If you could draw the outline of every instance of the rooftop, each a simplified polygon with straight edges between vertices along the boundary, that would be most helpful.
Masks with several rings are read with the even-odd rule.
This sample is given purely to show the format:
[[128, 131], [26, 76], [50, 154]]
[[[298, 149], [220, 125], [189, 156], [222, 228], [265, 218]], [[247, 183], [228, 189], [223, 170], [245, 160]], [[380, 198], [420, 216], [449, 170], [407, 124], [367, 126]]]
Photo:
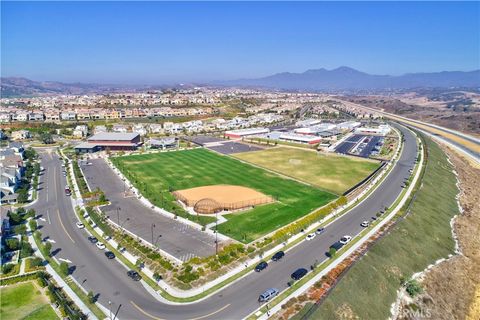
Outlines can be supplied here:
[[127, 133], [107, 132], [101, 132], [92, 136], [87, 139], [89, 141], [122, 141], [126, 140], [129, 141], [139, 136], [139, 134], [135, 132]]

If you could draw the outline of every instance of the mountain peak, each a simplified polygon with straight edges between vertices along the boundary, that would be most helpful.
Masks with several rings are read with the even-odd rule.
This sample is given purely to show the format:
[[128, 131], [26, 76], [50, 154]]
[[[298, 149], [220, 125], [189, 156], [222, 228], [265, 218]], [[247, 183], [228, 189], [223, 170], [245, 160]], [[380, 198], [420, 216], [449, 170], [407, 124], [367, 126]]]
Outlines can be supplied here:
[[480, 87], [480, 71], [477, 70], [468, 72], [457, 71], [453, 72], [417, 73], [405, 74], [400, 76], [378, 75], [373, 75], [345, 66], [341, 66], [331, 70], [322, 68], [318, 69], [310, 69], [302, 73], [293, 73], [285, 72], [257, 79], [244, 79], [236, 81], [231, 81], [225, 82], [229, 85], [239, 85], [267, 87], [280, 89], [303, 90], [322, 90], [326, 91], [345, 90], [362, 90], [405, 89], [423, 87]]

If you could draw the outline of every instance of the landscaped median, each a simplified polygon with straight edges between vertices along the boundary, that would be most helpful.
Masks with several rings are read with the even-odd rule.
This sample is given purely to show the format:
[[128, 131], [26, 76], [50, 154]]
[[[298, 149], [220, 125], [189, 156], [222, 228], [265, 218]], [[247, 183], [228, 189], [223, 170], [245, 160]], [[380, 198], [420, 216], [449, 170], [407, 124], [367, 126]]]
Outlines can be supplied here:
[[94, 303], [90, 300], [84, 291], [73, 283], [66, 284], [69, 282], [68, 270], [67, 273], [56, 260], [52, 258], [50, 253], [51, 245], [49, 242], [45, 243], [42, 242], [40, 230], [32, 230], [33, 234], [29, 237], [32, 244], [38, 249], [37, 254], [38, 255], [47, 262], [46, 271], [51, 274], [54, 279], [56, 278], [56, 282], [60, 285], [64, 284], [67, 288], [65, 290], [69, 297], [78, 304], [78, 298], [84, 306], [80, 305], [78, 306], [85, 315], [91, 311], [95, 316], [95, 318], [102, 319], [105, 317], [104, 312]]
[[[268, 259], [278, 250], [288, 250], [299, 244], [304, 239], [304, 232], [300, 232], [289, 239], [278, 239], [286, 242], [274, 242], [270, 241], [270, 245], [262, 248], [261, 257], [249, 259], [247, 268], [238, 268], [236, 272], [227, 277], [221, 281], [212, 281], [210, 286], [207, 284], [195, 290], [182, 291], [171, 287], [162, 281], [160, 284], [151, 278], [159, 278], [154, 276], [154, 273], [147, 268], [138, 268], [138, 259], [130, 254], [123, 251], [119, 252], [117, 243], [107, 243], [109, 250], [115, 252], [119, 260], [128, 268], [139, 270], [143, 275], [145, 282], [158, 292], [164, 299], [173, 303], [186, 303], [198, 301], [207, 297], [224, 287], [240, 279], [253, 270], [255, 263], [262, 259]], [[350, 210], [357, 205], [378, 187], [393, 169], [394, 165], [389, 165], [382, 174], [376, 177], [369, 188], [348, 205], [338, 208], [332, 213], [322, 219], [320, 223], [315, 223], [309, 222], [309, 228], [315, 228], [326, 225], [332, 222], [337, 218]], [[103, 231], [92, 227], [89, 222], [83, 216], [81, 212], [77, 210], [77, 215], [80, 221], [84, 222], [90, 232], [99, 238], [103, 238]], [[102, 217], [96, 216], [96, 212], [92, 213], [95, 209], [90, 208], [90, 216], [100, 228], [103, 223]], [[401, 146], [399, 146], [395, 155], [400, 156]], [[74, 177], [73, 182], [75, 187], [76, 182]], [[254, 252], [255, 256], [260, 252]], [[167, 292], [163, 289], [167, 287]]]
[[286, 290], [265, 305], [256, 310], [250, 315], [248, 319], [265, 319], [282, 309], [281, 307], [287, 303], [291, 298], [295, 298], [304, 292], [346, 259], [353, 254], [370, 239], [398, 214], [410, 197], [412, 192], [420, 181], [420, 178], [424, 162], [423, 147], [422, 149], [420, 160], [414, 169], [412, 183], [408, 188], [404, 188], [401, 193], [397, 198], [394, 204], [368, 228], [364, 230], [343, 247], [340, 255], [336, 255], [315, 267], [313, 271], [308, 274], [299, 281], [294, 283]]

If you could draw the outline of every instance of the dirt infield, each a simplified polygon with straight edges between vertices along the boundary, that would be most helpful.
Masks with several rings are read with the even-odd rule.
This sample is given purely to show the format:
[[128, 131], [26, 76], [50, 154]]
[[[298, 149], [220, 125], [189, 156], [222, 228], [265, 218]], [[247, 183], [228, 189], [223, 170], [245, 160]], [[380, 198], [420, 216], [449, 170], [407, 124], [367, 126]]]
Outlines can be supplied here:
[[274, 202], [273, 198], [255, 190], [247, 187], [231, 185], [213, 185], [211, 186], [205, 186], [181, 190], [176, 191], [172, 194], [179, 200], [189, 207], [194, 207], [195, 211], [202, 213], [213, 213], [224, 210], [230, 211], [267, 203]]

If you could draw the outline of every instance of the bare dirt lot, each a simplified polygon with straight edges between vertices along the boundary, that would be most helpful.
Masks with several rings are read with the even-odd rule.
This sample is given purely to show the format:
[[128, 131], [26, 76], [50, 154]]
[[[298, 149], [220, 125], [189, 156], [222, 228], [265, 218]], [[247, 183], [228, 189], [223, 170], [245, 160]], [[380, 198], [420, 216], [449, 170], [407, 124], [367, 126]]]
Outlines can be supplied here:
[[247, 187], [231, 185], [213, 185], [209, 186], [205, 186], [181, 190], [176, 191], [174, 194], [178, 199], [184, 202], [188, 206], [194, 206], [199, 200], [206, 199], [211, 199], [213, 200], [227, 209], [238, 209], [255, 205], [269, 203], [274, 201], [273, 198], [255, 190]]

